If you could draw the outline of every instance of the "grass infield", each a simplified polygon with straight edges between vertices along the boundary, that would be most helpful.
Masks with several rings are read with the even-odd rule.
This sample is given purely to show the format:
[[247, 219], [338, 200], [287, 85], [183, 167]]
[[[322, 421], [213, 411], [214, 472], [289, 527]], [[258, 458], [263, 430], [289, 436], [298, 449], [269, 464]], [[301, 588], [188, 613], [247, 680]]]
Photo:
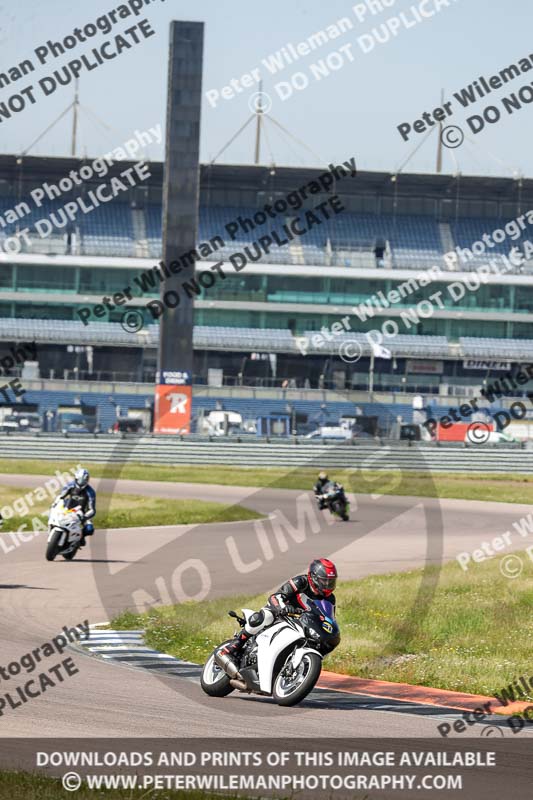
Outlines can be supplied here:
[[[239, 505], [231, 505], [197, 500], [171, 499], [131, 495], [111, 494], [99, 492], [97, 498], [97, 513], [94, 524], [97, 529], [138, 527], [184, 524], [198, 524], [214, 522], [231, 522], [260, 518], [260, 514]], [[39, 530], [39, 522], [46, 527], [51, 500], [42, 501], [35, 501], [27, 513], [16, 514], [5, 521], [0, 533], [7, 533], [19, 530], [24, 525], [23, 531]], [[0, 477], [0, 508], [11, 505], [27, 493], [32, 492], [31, 488], [25, 488], [2, 486]]]
[[74, 793], [63, 788], [60, 780], [22, 772], [0, 771], [0, 800], [70, 800], [74, 797], [78, 800], [101, 800], [105, 797], [114, 800], [220, 800], [221, 795], [209, 794], [199, 791], [147, 790], [119, 789], [91, 790], [83, 786]]
[[[533, 564], [527, 555], [521, 554], [525, 569], [519, 577], [512, 580], [502, 577], [498, 558], [475, 565], [465, 573], [455, 561], [433, 571], [438, 585], [428, 611], [426, 604], [415, 605], [423, 570], [368, 577], [357, 581], [341, 582], [336, 592], [342, 640], [338, 649], [325, 660], [325, 669], [345, 674], [492, 696], [519, 676], [532, 674], [533, 654]], [[214, 647], [234, 632], [235, 622], [226, 616], [228, 609], [239, 610], [242, 606], [257, 609], [265, 602], [265, 594], [252, 597], [235, 597], [154, 609], [141, 616], [125, 611], [111, 622], [113, 628], [146, 628], [146, 642], [155, 648], [198, 663], [202, 662]], [[533, 701], [533, 696], [518, 698]]]
[[[330, 475], [345, 485], [346, 490], [358, 493], [373, 493], [377, 491], [381, 494], [495, 501], [514, 503], [533, 503], [533, 475], [464, 473], [434, 473], [430, 476], [416, 472], [357, 470], [357, 451], [354, 450], [354, 471], [329, 469]], [[281, 488], [285, 489], [308, 490], [316, 480], [318, 468], [257, 468], [235, 467], [228, 465], [204, 466], [186, 465], [166, 466], [130, 463], [122, 465], [88, 464], [91, 474], [98, 477], [175, 482]], [[53, 474], [56, 469], [65, 470], [75, 466], [70, 462], [48, 462], [40, 460], [22, 460], [0, 459], [0, 474]]]

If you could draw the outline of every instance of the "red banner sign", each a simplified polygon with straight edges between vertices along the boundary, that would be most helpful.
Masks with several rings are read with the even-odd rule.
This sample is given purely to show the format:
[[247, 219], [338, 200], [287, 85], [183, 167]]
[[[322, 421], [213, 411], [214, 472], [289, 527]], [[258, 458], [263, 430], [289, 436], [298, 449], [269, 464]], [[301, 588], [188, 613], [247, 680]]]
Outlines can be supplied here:
[[188, 385], [177, 385], [161, 384], [156, 386], [154, 422], [154, 432], [166, 434], [177, 434], [190, 433], [190, 429], [192, 402], [192, 387]]

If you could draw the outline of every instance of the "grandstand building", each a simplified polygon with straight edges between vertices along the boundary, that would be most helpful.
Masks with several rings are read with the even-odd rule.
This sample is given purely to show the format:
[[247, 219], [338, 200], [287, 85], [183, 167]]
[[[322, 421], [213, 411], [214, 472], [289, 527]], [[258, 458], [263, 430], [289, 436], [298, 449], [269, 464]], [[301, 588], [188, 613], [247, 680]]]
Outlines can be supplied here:
[[[288, 208], [284, 215], [246, 233], [246, 220], [313, 179], [319, 171], [302, 168], [207, 165], [201, 167], [200, 242], [215, 242], [217, 247], [199, 248], [198, 275], [220, 263], [228, 264], [224, 279], [200, 286], [195, 302], [195, 384], [367, 390], [371, 349], [368, 334], [389, 323], [383, 343], [393, 358], [375, 360], [375, 390], [442, 392], [442, 387], [470, 384], [533, 357], [533, 244], [533, 213], [533, 181], [496, 178], [359, 172], [355, 180], [342, 181], [328, 193], [309, 197], [301, 209]], [[154, 384], [158, 325], [147, 305], [159, 297], [160, 281], [148, 287], [141, 280], [161, 259], [162, 163], [149, 163], [150, 178], [110, 201], [40, 237], [36, 224], [43, 218], [59, 220], [65, 203], [75, 201], [134, 163], [116, 162], [105, 180], [98, 177], [56, 200], [45, 199], [39, 208], [27, 200], [37, 185], [54, 184], [88, 162], [79, 159], [0, 156], [0, 340], [11, 343], [37, 342], [39, 377]], [[262, 236], [277, 231], [321, 202], [328, 201], [337, 189], [345, 210], [305, 233], [277, 246], [237, 271], [230, 266], [231, 256]], [[450, 285], [464, 282], [490, 258], [497, 264], [479, 287], [451, 293]], [[354, 364], [339, 357], [339, 344], [343, 339], [360, 341], [362, 357]], [[124, 320], [128, 309], [144, 319], [141, 330], [130, 330]], [[231, 239], [225, 226], [239, 217], [245, 222]], [[440, 298], [429, 315], [419, 304], [437, 294]], [[342, 335], [327, 335], [344, 318]], [[429, 284], [416, 277], [434, 269]], [[510, 232], [489, 240], [485, 237], [502, 230]], [[16, 248], [12, 239], [26, 229]], [[520, 258], [508, 258], [512, 247]]]

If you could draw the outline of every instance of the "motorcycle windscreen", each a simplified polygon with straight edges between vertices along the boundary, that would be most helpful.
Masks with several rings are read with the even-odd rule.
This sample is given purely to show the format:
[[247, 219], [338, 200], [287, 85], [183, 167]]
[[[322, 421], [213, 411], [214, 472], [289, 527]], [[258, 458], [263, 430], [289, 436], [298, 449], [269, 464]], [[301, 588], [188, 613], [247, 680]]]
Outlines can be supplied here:
[[314, 604], [320, 612], [326, 617], [332, 620], [336, 619], [335, 618], [335, 614], [333, 604], [329, 601], [325, 599], [320, 600], [313, 600]]

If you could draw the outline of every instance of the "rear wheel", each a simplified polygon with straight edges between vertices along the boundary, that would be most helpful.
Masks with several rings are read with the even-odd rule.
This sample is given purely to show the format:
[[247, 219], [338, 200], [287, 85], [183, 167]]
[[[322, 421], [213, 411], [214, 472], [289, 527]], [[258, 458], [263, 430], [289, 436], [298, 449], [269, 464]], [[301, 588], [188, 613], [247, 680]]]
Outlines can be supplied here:
[[59, 541], [62, 534], [62, 530], [55, 530], [47, 544], [46, 553], [46, 561], [53, 561], [58, 554], [59, 548]]
[[299, 666], [293, 671], [291, 666], [292, 654], [287, 658], [275, 681], [272, 694], [273, 698], [280, 706], [291, 706], [295, 705], [305, 698], [313, 689], [320, 675], [322, 666], [322, 660], [318, 654], [307, 652], [303, 656]]
[[349, 521], [349, 510], [350, 506], [347, 501], [339, 501], [339, 514], [340, 518], [344, 521]]
[[226, 673], [216, 664], [214, 656], [216, 651], [214, 651], [204, 665], [201, 677], [201, 686], [204, 692], [209, 695], [215, 697], [224, 697], [231, 693], [235, 689], [230, 684], [230, 679]]
[[337, 516], [341, 518], [345, 517], [344, 516], [343, 505], [340, 501], [337, 501], [333, 504], [332, 509], [333, 513]]
[[70, 561], [74, 558], [79, 548], [76, 547], [74, 550], [68, 553], [64, 553], [63, 556], [64, 560]]

